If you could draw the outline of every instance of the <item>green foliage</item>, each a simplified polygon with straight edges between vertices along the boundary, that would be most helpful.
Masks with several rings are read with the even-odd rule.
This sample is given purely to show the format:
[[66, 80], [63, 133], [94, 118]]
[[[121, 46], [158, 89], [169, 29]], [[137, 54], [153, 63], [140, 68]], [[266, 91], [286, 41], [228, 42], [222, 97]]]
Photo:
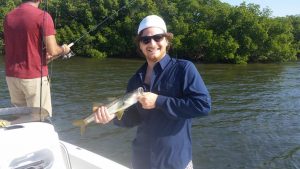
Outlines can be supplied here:
[[290, 16], [287, 18], [285, 19], [288, 19], [291, 23], [293, 27], [292, 34], [293, 32], [294, 40], [293, 45], [297, 52], [297, 56], [300, 57], [300, 15], [296, 16]]
[[[291, 16], [280, 18], [271, 18], [272, 11], [268, 8], [261, 10], [259, 5], [242, 3], [238, 6], [233, 7], [226, 3], [222, 3], [218, 0], [175, 0], [171, 1], [167, 0], [90, 0], [86, 1], [72, 0], [53, 0], [42, 4], [41, 8], [47, 10], [52, 16], [55, 22], [57, 33], [57, 39], [59, 43], [67, 43], [76, 42], [72, 49], [76, 55], [84, 57], [103, 59], [107, 57], [137, 57], [136, 48], [133, 40], [136, 35], [139, 22], [147, 15], [152, 14], [156, 14], [163, 17], [167, 24], [168, 31], [174, 33], [174, 38], [172, 42], [172, 47], [171, 54], [177, 57], [186, 57], [198, 61], [217, 63], [227, 63], [242, 64], [254, 62], [284, 62], [297, 60], [300, 54], [300, 16]], [[12, 9], [22, 1], [20, 0], [7, 0], [0, 2], [0, 21], [3, 22], [5, 15]], [[0, 43], [3, 44], [3, 25], [0, 23]], [[4, 48], [2, 44], [0, 48]]]
[[89, 57], [99, 59], [105, 59], [107, 57], [106, 53], [101, 52], [96, 49], [90, 49], [86, 51], [87, 55], [87, 57]]
[[3, 29], [3, 24], [2, 24], [4, 21], [5, 15], [11, 10], [17, 6], [15, 5], [19, 3], [19, 2], [15, 0], [4, 0], [0, 1], [0, 24], [1, 22], [0, 27], [0, 53], [2, 53], [4, 46], [4, 42], [3, 38], [4, 39], [3, 31], [4, 27]]

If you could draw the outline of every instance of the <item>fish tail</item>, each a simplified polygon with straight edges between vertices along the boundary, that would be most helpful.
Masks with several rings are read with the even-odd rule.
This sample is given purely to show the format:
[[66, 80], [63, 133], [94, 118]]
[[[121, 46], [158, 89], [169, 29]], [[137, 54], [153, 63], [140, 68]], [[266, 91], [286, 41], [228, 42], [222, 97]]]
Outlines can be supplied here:
[[84, 134], [86, 129], [86, 125], [81, 125], [80, 128], [80, 133], [82, 137], [83, 135]]
[[80, 127], [83, 125], [86, 125], [86, 122], [82, 119], [78, 120], [74, 120], [72, 124], [75, 126]]
[[81, 135], [83, 135], [86, 129], [86, 127], [88, 123], [84, 120], [80, 119], [82, 120], [74, 120], [73, 123], [74, 126], [80, 127], [80, 131]]

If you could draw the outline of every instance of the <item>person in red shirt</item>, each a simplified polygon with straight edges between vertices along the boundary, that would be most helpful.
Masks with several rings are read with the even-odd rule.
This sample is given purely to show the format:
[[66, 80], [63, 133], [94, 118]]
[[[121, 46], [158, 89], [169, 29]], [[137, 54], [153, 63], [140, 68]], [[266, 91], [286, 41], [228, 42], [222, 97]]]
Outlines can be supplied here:
[[61, 47], [57, 44], [55, 36], [56, 32], [54, 26], [53, 20], [49, 13], [38, 8], [42, 0], [23, 0], [19, 6], [11, 11], [5, 16], [4, 25], [5, 60], [6, 79], [11, 99], [12, 104], [19, 107], [23, 106], [32, 107], [41, 107], [47, 110], [52, 117], [52, 110], [50, 89], [50, 85], [48, 75], [48, 68], [47, 63], [51, 60], [59, 55], [63, 55], [70, 52], [70, 48], [64, 43]]

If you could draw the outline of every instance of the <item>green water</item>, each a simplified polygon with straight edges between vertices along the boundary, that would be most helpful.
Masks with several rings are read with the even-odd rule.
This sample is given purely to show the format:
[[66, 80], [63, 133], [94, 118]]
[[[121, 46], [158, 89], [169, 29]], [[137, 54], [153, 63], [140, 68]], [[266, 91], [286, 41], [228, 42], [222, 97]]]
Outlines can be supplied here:
[[[295, 63], [279, 64], [224, 65], [220, 64], [196, 65], [204, 80], [212, 96], [213, 104], [213, 110], [208, 117], [194, 119], [192, 132], [193, 142], [193, 155], [194, 169], [300, 169], [300, 118], [298, 114], [300, 105], [300, 62]], [[128, 79], [144, 61], [138, 60], [109, 59], [102, 61], [74, 57], [69, 60], [63, 60], [54, 61], [50, 66], [52, 84], [53, 118], [53, 123], [61, 139], [80, 146], [130, 167], [131, 142], [135, 134], [135, 128], [131, 129], [119, 128], [111, 124], [103, 125], [92, 124], [87, 130], [84, 136], [80, 136], [79, 128], [72, 126], [72, 121], [88, 116], [91, 112], [93, 102], [104, 102], [108, 99], [123, 94]], [[0, 107], [10, 107], [9, 97], [5, 81], [4, 66], [1, 61], [0, 66]]]

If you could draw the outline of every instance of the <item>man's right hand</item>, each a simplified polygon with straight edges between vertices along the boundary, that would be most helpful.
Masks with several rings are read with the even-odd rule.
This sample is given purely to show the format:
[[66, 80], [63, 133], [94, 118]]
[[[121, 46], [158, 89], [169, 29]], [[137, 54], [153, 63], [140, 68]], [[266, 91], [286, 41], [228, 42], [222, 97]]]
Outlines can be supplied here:
[[60, 47], [62, 47], [62, 54], [60, 55], [65, 55], [69, 53], [71, 51], [70, 47], [66, 44], [64, 44]]
[[109, 122], [117, 116], [114, 114], [109, 114], [107, 110], [107, 107], [103, 106], [100, 106], [94, 113], [95, 121], [96, 123], [100, 123], [105, 124]]

